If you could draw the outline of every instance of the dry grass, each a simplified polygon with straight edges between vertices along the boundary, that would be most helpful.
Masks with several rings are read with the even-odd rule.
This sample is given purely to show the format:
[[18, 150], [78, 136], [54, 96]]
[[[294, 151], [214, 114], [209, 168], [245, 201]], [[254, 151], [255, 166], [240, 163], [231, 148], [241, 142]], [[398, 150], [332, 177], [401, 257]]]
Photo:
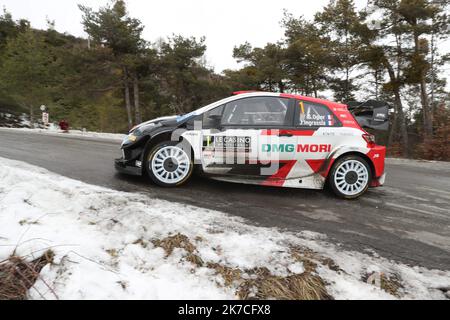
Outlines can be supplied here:
[[237, 293], [240, 299], [246, 300], [251, 299], [256, 299], [299, 300], [329, 300], [334, 299], [328, 293], [325, 286], [325, 282], [319, 276], [306, 271], [301, 274], [296, 274], [284, 277], [272, 275], [266, 268], [258, 268], [252, 271], [251, 275], [256, 275], [256, 279], [246, 279], [239, 287]]
[[146, 242], [141, 238], [139, 239], [132, 243], [136, 245], [140, 245], [144, 248], [147, 248], [148, 245], [147, 242]]
[[403, 287], [400, 282], [398, 278], [396, 276], [388, 277], [387, 276], [383, 274], [381, 277], [381, 289], [397, 297], [399, 297], [400, 296], [399, 291]]
[[[314, 259], [324, 263], [334, 268], [338, 268], [331, 259], [318, 258], [313, 251], [305, 248], [294, 248], [291, 253], [294, 259], [303, 263], [306, 272], [299, 274], [295, 274], [284, 277], [272, 275], [267, 268], [257, 268], [249, 270], [242, 270], [238, 268], [233, 268], [216, 263], [207, 263], [206, 267], [213, 270], [224, 279], [224, 285], [228, 287], [233, 286], [237, 287], [236, 295], [242, 300], [255, 299], [303, 300], [328, 300], [333, 299], [326, 289], [326, 283], [315, 273], [317, 265]], [[175, 248], [179, 248], [183, 249], [187, 252], [186, 259], [199, 267], [206, 265], [197, 254], [197, 250], [186, 235], [179, 234], [159, 240], [154, 240], [153, 244], [164, 249], [166, 256], [170, 256]]]
[[182, 234], [178, 233], [176, 235], [164, 238], [163, 240], [155, 240], [151, 242], [157, 247], [161, 247], [166, 252], [166, 257], [170, 256], [175, 248], [184, 249], [187, 253], [186, 260], [194, 264], [199, 267], [202, 267], [204, 263], [202, 259], [196, 254], [197, 250], [195, 246], [191, 243], [188, 237]]
[[12, 256], [7, 260], [0, 262], [0, 300], [26, 300], [28, 291], [34, 285], [37, 280], [42, 269], [48, 264], [53, 263], [54, 253], [51, 251], [47, 251], [44, 255], [30, 262], [25, 261], [22, 257]]
[[[379, 276], [379, 287], [383, 290], [392, 295], [396, 297], [400, 297], [400, 295], [399, 290], [403, 288], [400, 278], [396, 275], [391, 275], [389, 276], [382, 272], [375, 274], [375, 276]], [[376, 285], [375, 281], [372, 282], [369, 280], [374, 274], [373, 272], [372, 274], [368, 274], [364, 275], [362, 279], [363, 281], [373, 285]]]
[[331, 270], [338, 272], [344, 272], [335, 262], [335, 261], [329, 258], [318, 255], [317, 253], [308, 248], [302, 247], [291, 247], [291, 253], [292, 257], [298, 261], [303, 263], [304, 267], [307, 272], [314, 272], [317, 266], [317, 262], [327, 267]]
[[242, 270], [229, 267], [216, 263], [209, 263], [208, 262], [207, 267], [216, 271], [216, 273], [221, 275], [224, 280], [225, 287], [226, 286], [231, 286], [234, 282], [238, 282], [242, 281], [243, 270], [242, 272]]
[[175, 248], [180, 248], [185, 250], [189, 253], [193, 253], [196, 249], [196, 248], [190, 241], [188, 237], [182, 234], [178, 233], [176, 235], [164, 238], [163, 240], [155, 240], [151, 242], [157, 247], [159, 247], [163, 248], [166, 253], [166, 256], [170, 256]]

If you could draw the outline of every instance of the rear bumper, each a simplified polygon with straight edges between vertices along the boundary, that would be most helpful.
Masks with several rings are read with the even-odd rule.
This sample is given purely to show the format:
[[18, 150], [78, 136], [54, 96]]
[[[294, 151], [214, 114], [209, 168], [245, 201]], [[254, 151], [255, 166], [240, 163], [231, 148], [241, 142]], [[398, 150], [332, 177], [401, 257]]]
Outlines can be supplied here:
[[366, 154], [372, 162], [374, 171], [371, 183], [371, 187], [379, 187], [384, 185], [385, 180], [386, 176], [385, 169], [385, 165], [386, 147], [376, 145], [370, 149], [370, 152]]
[[120, 159], [116, 159], [115, 162], [115, 168], [118, 172], [131, 175], [140, 176], [142, 175], [142, 168], [134, 166], [133, 166], [122, 158]]
[[378, 178], [373, 178], [371, 183], [371, 187], [380, 187], [384, 185], [386, 176], [386, 173], [384, 173]]

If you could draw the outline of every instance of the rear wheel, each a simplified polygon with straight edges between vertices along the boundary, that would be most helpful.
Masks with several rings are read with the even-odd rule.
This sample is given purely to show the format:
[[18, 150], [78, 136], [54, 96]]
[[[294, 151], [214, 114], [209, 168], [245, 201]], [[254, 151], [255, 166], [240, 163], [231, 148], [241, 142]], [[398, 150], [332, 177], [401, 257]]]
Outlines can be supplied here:
[[193, 165], [191, 158], [190, 151], [186, 151], [178, 142], [163, 142], [154, 147], [151, 152], [150, 152], [146, 162], [146, 170], [150, 178], [157, 184], [164, 187], [175, 187], [183, 184], [191, 177], [193, 170]]
[[349, 155], [340, 159], [334, 164], [329, 177], [329, 183], [331, 188], [336, 195], [342, 198], [349, 199], [354, 199], [365, 193], [369, 187], [371, 179], [371, 170], [366, 160], [361, 157], [353, 155]]

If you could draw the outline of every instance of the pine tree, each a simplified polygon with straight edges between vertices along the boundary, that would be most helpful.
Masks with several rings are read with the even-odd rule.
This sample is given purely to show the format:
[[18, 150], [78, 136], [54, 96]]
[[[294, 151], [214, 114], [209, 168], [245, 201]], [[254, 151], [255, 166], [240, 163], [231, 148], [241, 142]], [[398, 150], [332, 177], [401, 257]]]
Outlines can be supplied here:
[[329, 70], [333, 75], [329, 80], [331, 83], [330, 87], [335, 92], [335, 100], [345, 102], [355, 100], [354, 92], [359, 89], [355, 82], [356, 77], [355, 73], [360, 66], [361, 62], [359, 55], [363, 41], [363, 32], [367, 32], [363, 23], [365, 17], [363, 13], [357, 14], [353, 0], [331, 0], [329, 4], [320, 12], [316, 14], [315, 20], [320, 26], [321, 33], [326, 34], [330, 39], [330, 58], [326, 62]]
[[315, 24], [307, 21], [304, 17], [295, 18], [290, 14], [286, 12], [282, 22], [285, 32], [286, 54], [285, 52], [287, 75], [292, 87], [292, 91], [307, 95], [313, 95], [317, 98], [320, 91], [327, 88], [326, 76], [327, 64], [331, 58], [330, 54], [331, 50], [330, 44], [330, 40], [327, 36], [322, 34]]
[[0, 67], [0, 84], [3, 92], [7, 92], [18, 103], [29, 110], [31, 126], [34, 122], [34, 115], [37, 109], [41, 105], [51, 103], [56, 83], [56, 79], [54, 75], [57, 74], [57, 67], [60, 62], [52, 47], [48, 45], [41, 33], [29, 29], [20, 33], [14, 38], [9, 39], [5, 47], [2, 57]]
[[247, 41], [246, 43], [234, 48], [233, 57], [239, 62], [247, 62], [246, 67], [254, 70], [255, 80], [258, 84], [259, 89], [266, 90], [270, 92], [278, 91], [279, 92], [284, 92], [286, 88], [287, 70], [285, 53], [286, 52], [281, 43], [269, 43], [263, 48], [253, 48]]
[[80, 9], [83, 13], [83, 23], [85, 30], [92, 39], [97, 43], [111, 48], [117, 63], [121, 67], [125, 103], [127, 114], [129, 127], [131, 128], [135, 122], [133, 120], [131, 100], [131, 89], [134, 93], [135, 110], [136, 122], [140, 122], [139, 83], [138, 73], [136, 69], [139, 64], [139, 57], [145, 49], [146, 44], [142, 37], [142, 32], [144, 28], [141, 22], [137, 19], [129, 17], [124, 0], [116, 0], [113, 4], [102, 8], [95, 13], [90, 7], [80, 6]]

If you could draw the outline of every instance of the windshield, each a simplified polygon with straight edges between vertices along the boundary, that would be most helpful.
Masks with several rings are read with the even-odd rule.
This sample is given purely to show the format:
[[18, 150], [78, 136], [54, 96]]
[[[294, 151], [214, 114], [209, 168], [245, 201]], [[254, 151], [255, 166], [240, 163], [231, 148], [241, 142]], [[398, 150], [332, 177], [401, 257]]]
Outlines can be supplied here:
[[178, 116], [176, 120], [178, 121], [176, 122], [181, 122], [192, 117], [202, 114], [212, 107], [217, 106], [215, 105], [220, 105], [223, 100], [225, 100], [230, 99], [228, 98], [226, 99], [224, 99], [218, 102], [215, 102], [206, 106], [200, 108], [196, 110], [191, 112], [184, 115]]

